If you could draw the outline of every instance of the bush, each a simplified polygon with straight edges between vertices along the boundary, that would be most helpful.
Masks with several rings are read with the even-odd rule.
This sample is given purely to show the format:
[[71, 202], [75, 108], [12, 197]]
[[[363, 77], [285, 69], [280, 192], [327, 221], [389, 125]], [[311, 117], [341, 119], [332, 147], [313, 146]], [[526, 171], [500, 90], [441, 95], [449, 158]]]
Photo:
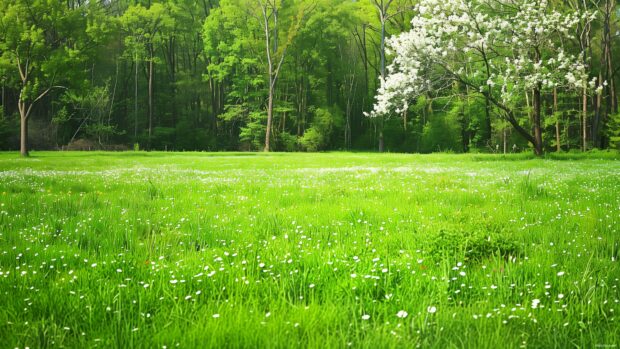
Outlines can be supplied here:
[[324, 142], [324, 137], [316, 128], [312, 127], [305, 131], [305, 134], [300, 138], [299, 142], [301, 146], [305, 151], [312, 152], [316, 152], [322, 147]]
[[239, 137], [241, 142], [247, 145], [248, 150], [261, 150], [264, 146], [266, 130], [266, 124], [267, 114], [260, 112], [253, 112], [249, 115], [251, 120], [243, 127], [241, 127], [241, 131]]
[[517, 243], [499, 232], [479, 231], [470, 232], [468, 231], [448, 231], [442, 230], [437, 233], [429, 237], [428, 247], [427, 251], [432, 258], [440, 259], [447, 255], [451, 256], [460, 254], [464, 256], [465, 261], [480, 261], [493, 256], [500, 256], [504, 258], [517, 255], [519, 251]]
[[86, 139], [79, 139], [69, 143], [65, 148], [64, 146], [64, 150], [73, 151], [84, 151], [99, 150], [103, 150], [103, 147], [98, 143], [94, 141]]
[[291, 134], [287, 132], [283, 132], [278, 135], [277, 144], [278, 142], [278, 149], [280, 149], [287, 152], [293, 152], [297, 150], [298, 140], [296, 136]]
[[330, 109], [316, 108], [312, 108], [313, 116], [313, 120], [310, 127], [301, 138], [299, 142], [303, 150], [311, 152], [315, 152], [329, 148], [335, 141], [332, 139], [341, 131], [344, 124], [344, 118], [341, 111], [336, 106]]
[[78, 139], [68, 144], [67, 146], [63, 147], [63, 150], [72, 151], [94, 151], [98, 150], [113, 151], [125, 151], [129, 150], [129, 147], [123, 144], [117, 144], [103, 145], [95, 141], [87, 139]]
[[610, 116], [608, 127], [608, 135], [610, 138], [610, 146], [616, 148], [614, 149], [620, 150], [620, 113]]

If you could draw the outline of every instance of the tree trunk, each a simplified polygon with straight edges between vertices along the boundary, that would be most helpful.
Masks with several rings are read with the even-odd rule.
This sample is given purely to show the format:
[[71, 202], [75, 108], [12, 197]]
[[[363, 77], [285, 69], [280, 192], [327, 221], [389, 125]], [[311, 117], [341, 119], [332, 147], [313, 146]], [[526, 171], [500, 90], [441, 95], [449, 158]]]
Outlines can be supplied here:
[[556, 148], [557, 152], [561, 152], [561, 143], [560, 130], [560, 126], [558, 106], [558, 97], [557, 88], [554, 88], [553, 95], [553, 101], [554, 105], [553, 110], [555, 115], [556, 121], [555, 125], [556, 137]]
[[587, 90], [584, 86], [583, 90], [582, 101], [582, 151], [587, 151], [587, 113], [588, 109], [587, 104]]
[[[602, 98], [602, 93], [597, 93], [595, 100], [595, 110], [594, 117], [592, 121], [591, 129], [592, 145], [595, 148], [601, 148], [600, 139], [600, 125], [603, 117]], [[603, 73], [599, 72], [599, 77], [598, 82], [599, 86], [602, 86], [602, 74]]]
[[23, 157], [29, 157], [28, 140], [28, 119], [25, 115], [25, 103], [19, 101], [20, 117], [20, 155]]
[[534, 146], [536, 155], [543, 155], [542, 129], [541, 131], [541, 93], [540, 86], [537, 86], [533, 92], [533, 109], [534, 107], [533, 116], [534, 138]]
[[[386, 75], [385, 66], [385, 34], [386, 36], [385, 28], [385, 24], [384, 15], [382, 12], [381, 17], [382, 17], [381, 24], [381, 41], [380, 64], [382, 84], [385, 80]], [[379, 149], [378, 149], [380, 153], [384, 152], [384, 137], [383, 132], [384, 120], [384, 116], [380, 114], [378, 123], [379, 133]]]
[[264, 150], [265, 152], [269, 152], [271, 148], [270, 145], [270, 140], [272, 124], [273, 120], [272, 121], [273, 105], [273, 90], [271, 82], [270, 84], [269, 95], [268, 99], [267, 118], [267, 126], [265, 140], [265, 146]]

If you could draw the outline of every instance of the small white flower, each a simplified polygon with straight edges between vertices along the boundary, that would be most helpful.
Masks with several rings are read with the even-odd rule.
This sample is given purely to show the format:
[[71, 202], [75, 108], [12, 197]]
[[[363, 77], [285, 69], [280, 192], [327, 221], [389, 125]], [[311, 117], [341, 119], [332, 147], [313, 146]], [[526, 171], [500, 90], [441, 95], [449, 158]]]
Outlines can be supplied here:
[[562, 276], [566, 273], [563, 271], [561, 271], [557, 273], [557, 276], [561, 277]]
[[436, 313], [437, 309], [435, 306], [430, 306], [427, 308], [427, 312], [432, 314]]
[[211, 316], [215, 319], [219, 318], [220, 316], [220, 314], [214, 314]]
[[558, 294], [558, 299], [563, 299], [564, 298], [564, 294]]
[[409, 315], [408, 314], [406, 311], [402, 310], [401, 310], [395, 315], [399, 318], [405, 318]]
[[365, 314], [363, 315], [362, 316], [362, 320], [368, 320], [370, 319], [370, 315], [366, 314]]

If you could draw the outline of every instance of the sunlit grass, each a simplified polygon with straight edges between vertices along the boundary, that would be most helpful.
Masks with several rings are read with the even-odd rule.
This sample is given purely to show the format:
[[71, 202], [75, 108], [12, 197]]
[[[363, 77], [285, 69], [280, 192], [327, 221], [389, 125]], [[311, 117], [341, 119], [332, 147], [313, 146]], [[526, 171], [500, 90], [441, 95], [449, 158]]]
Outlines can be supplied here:
[[459, 155], [298, 154], [36, 153], [29, 160], [5, 152], [0, 157], [0, 343], [6, 347], [262, 347], [454, 347], [481, 348], [555, 347], [559, 348], [619, 345], [620, 331], [616, 314], [620, 309], [618, 256], [620, 217], [620, 162], [616, 155], [562, 157], [562, 161], [525, 156]]

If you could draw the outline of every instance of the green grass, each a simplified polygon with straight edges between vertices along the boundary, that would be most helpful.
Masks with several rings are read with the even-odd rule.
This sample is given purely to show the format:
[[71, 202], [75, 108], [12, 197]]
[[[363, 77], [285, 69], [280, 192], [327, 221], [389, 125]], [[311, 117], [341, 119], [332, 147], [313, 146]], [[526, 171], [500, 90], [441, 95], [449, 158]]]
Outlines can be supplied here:
[[95, 347], [201, 348], [206, 347], [258, 348], [330, 347], [381, 348], [423, 347], [444, 348], [588, 348], [620, 345], [620, 307], [618, 253], [620, 237], [620, 162], [617, 155], [561, 156], [557, 159], [535, 159], [528, 156], [355, 154], [103, 153], [34, 153], [31, 159], [20, 159], [14, 154], [0, 153], [0, 344], [6, 348]]

